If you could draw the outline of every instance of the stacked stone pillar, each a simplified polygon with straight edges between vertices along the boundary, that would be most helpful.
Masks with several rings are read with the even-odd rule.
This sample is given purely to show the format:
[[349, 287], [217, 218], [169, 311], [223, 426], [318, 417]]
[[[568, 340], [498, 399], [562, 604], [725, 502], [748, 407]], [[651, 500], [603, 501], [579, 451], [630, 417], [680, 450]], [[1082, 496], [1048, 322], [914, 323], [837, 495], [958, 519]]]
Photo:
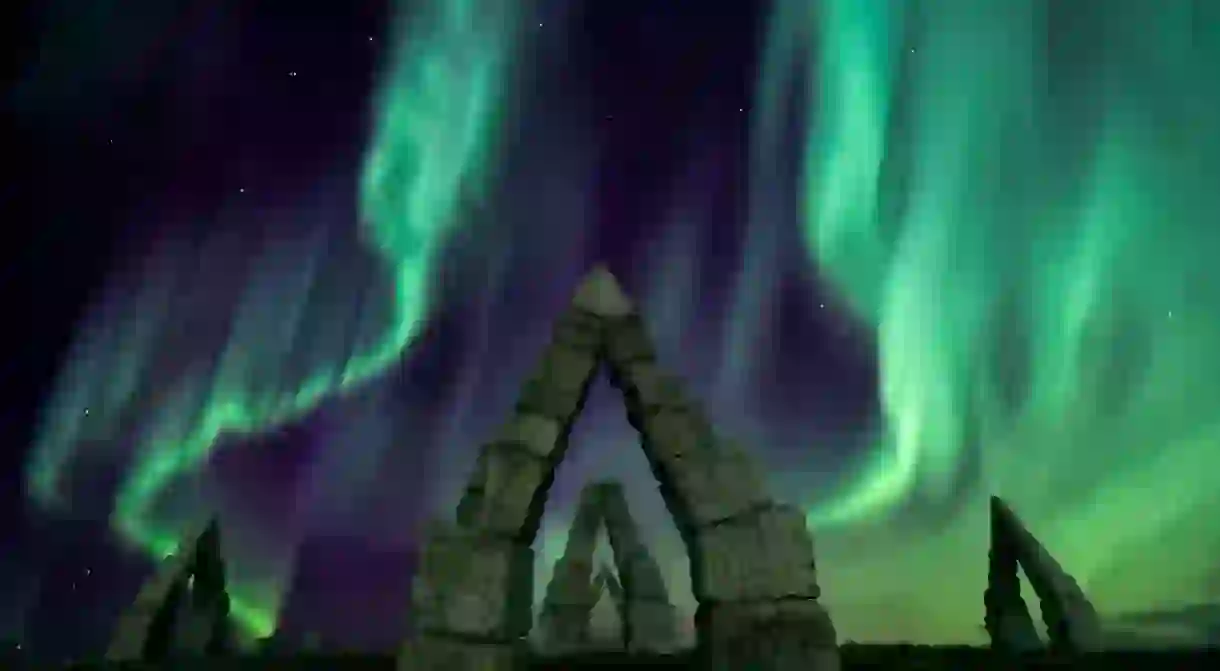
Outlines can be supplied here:
[[629, 511], [621, 484], [616, 482], [604, 482], [595, 484], [602, 506], [603, 518], [621, 587], [621, 597], [617, 602], [624, 631], [624, 646], [631, 653], [668, 653], [673, 651], [677, 637], [677, 612], [671, 602], [660, 567], [641, 539], [639, 531]]
[[553, 576], [547, 587], [539, 619], [540, 634], [538, 638], [541, 650], [547, 655], [565, 655], [586, 651], [591, 643], [590, 615], [601, 594], [599, 586], [593, 579], [597, 535], [602, 523], [602, 516], [595, 489], [587, 487], [582, 490], [575, 517], [569, 533], [564, 553], [555, 563]]
[[232, 651], [235, 638], [230, 628], [229, 611], [230, 605], [222, 556], [218, 521], [213, 517], [198, 535], [188, 536], [192, 543], [167, 558], [142, 587], [133, 604], [122, 614], [106, 653], [106, 660], [155, 662], [177, 656], [222, 655]]

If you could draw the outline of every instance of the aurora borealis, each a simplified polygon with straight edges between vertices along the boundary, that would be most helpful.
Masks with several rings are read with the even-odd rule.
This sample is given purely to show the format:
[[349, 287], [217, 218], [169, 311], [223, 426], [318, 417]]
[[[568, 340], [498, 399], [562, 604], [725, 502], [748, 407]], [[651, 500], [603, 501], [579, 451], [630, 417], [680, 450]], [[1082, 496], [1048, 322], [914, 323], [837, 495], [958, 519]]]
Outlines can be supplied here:
[[[1220, 174], [1220, 14], [1207, 3], [920, 0], [778, 0], [761, 13], [762, 38], [751, 45], [747, 101], [715, 101], [749, 130], [741, 143], [710, 113], [654, 133], [682, 137], [676, 148], [628, 137], [674, 102], [633, 102], [634, 116], [590, 103], [564, 64], [598, 48], [580, 27], [589, 17], [545, 3], [425, 0], [401, 5], [385, 33], [362, 136], [345, 139], [355, 160], [336, 150], [327, 168], [253, 206], [245, 189], [209, 212], [155, 209], [169, 232], [179, 219], [209, 217], [194, 236], [163, 233], [139, 242], [139, 263], [123, 258], [84, 321], [45, 410], [27, 468], [29, 494], [49, 515], [108, 508], [111, 527], [152, 557], [166, 554], [201, 515], [218, 512], [231, 530], [236, 613], [258, 635], [273, 630], [298, 540], [320, 530], [358, 542], [410, 547], [418, 519], [451, 511], [479, 444], [505, 416], [555, 317], [584, 268], [605, 259], [641, 301], [665, 362], [685, 376], [723, 432], [742, 439], [772, 471], [775, 492], [808, 508], [826, 601], [843, 639], [979, 642], [986, 566], [986, 498], [1004, 495], [1107, 615], [1176, 608], [1220, 599], [1215, 461], [1220, 397], [1220, 273], [1210, 257], [1219, 246]], [[538, 590], [561, 547], [577, 492], [588, 477], [621, 477], [683, 608], [691, 608], [685, 557], [615, 398], [599, 386], [560, 470], [539, 540]], [[682, 10], [642, 28], [646, 58], [683, 60]], [[74, 490], [99, 463], [119, 465], [124, 474], [109, 503]], [[665, 89], [627, 81], [602, 86], [642, 98]], [[647, 170], [619, 155], [646, 154], [652, 177], [615, 177]]]

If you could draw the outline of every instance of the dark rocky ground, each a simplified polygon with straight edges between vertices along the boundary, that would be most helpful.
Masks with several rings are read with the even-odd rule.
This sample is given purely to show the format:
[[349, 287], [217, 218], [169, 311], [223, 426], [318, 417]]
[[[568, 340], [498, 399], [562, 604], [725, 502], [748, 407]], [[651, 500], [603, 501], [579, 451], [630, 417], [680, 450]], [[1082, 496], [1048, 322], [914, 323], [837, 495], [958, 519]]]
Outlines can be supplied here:
[[[849, 645], [842, 648], [844, 671], [868, 669], [965, 671], [1003, 669], [1117, 669], [1220, 668], [1220, 648], [1194, 651], [1107, 652], [1072, 658], [1057, 658], [1045, 655], [1018, 659], [998, 657], [985, 648], [894, 645]], [[178, 660], [159, 666], [97, 662], [87, 662], [67, 667], [73, 670], [119, 671], [148, 669], [250, 671], [394, 671], [394, 659], [391, 655], [314, 654], [291, 656], [255, 656], [220, 659]], [[528, 668], [551, 671], [602, 668], [692, 668], [690, 660], [685, 656], [663, 657], [634, 657], [618, 654], [601, 654], [584, 657], [533, 661]], [[51, 667], [24, 664], [17, 660], [0, 660], [0, 667], [7, 669], [46, 669]]]

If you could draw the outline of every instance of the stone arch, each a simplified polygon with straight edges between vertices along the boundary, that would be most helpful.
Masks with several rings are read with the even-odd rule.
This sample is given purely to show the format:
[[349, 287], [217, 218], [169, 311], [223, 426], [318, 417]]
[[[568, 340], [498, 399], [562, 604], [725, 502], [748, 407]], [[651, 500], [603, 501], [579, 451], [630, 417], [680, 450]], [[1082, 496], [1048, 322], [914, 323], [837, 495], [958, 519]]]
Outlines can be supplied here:
[[1095, 651], [1101, 649], [1101, 634], [1098, 614], [1077, 583], [1059, 564], [1025, 526], [1013, 510], [1001, 498], [992, 496], [990, 500], [990, 539], [988, 585], [984, 595], [985, 609], [985, 627], [989, 634], [992, 647], [1009, 652], [1029, 652], [1043, 647], [1020, 589], [1018, 570], [1023, 570], [1039, 602], [1051, 651], [1072, 653]]
[[598, 266], [582, 280], [567, 310], [559, 319], [536, 372], [525, 382], [512, 417], [498, 437], [482, 447], [474, 473], [458, 506], [456, 523], [435, 522], [426, 534], [413, 595], [413, 629], [400, 657], [400, 669], [511, 669], [518, 663], [532, 620], [532, 548], [556, 468], [566, 454], [570, 432], [585, 403], [590, 386], [604, 365], [612, 385], [622, 393], [629, 423], [639, 432], [641, 445], [690, 557], [692, 590], [699, 605], [696, 614], [697, 649], [703, 669], [754, 669], [801, 668], [813, 671], [838, 670], [839, 664], [833, 625], [820, 604], [812, 544], [801, 510], [775, 503], [767, 493], [760, 473], [744, 451], [718, 439], [700, 409], [683, 392], [679, 381], [657, 368], [655, 349], [636, 308], [607, 269]]
[[[661, 569], [644, 542], [630, 513], [621, 483], [614, 481], [591, 482], [582, 489], [577, 509], [562, 556], [555, 563], [552, 579], [548, 584], [542, 606], [539, 642], [545, 654], [558, 655], [585, 652], [591, 644], [590, 630], [592, 610], [606, 589], [610, 592], [622, 626], [622, 648], [633, 653], [671, 653], [676, 649], [677, 613], [671, 602]], [[606, 529], [615, 570], [603, 565], [597, 575], [593, 575], [598, 530]]]

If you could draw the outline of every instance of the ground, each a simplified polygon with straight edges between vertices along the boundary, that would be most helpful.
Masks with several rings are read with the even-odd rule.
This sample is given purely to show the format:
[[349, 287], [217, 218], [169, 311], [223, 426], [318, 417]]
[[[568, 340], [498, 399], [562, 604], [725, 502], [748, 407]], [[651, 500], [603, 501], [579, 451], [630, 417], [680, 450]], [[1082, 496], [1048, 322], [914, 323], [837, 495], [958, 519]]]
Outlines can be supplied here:
[[[843, 671], [865, 669], [969, 671], [975, 669], [990, 671], [994, 669], [1107, 669], [1220, 668], [1220, 648], [1208, 651], [1111, 652], [1094, 654], [1075, 659], [1057, 659], [1043, 656], [1017, 660], [1002, 660], [983, 648], [893, 645], [849, 645], [843, 647]], [[73, 670], [117, 671], [161, 668], [184, 671], [394, 671], [394, 659], [388, 655], [334, 655], [318, 654], [280, 657], [242, 657], [222, 660], [178, 660], [169, 665], [154, 667], [137, 664], [85, 663], [68, 667]], [[632, 658], [624, 655], [603, 654], [545, 662], [537, 659], [529, 668], [541, 670], [607, 669], [612, 668], [691, 668], [689, 659], [682, 657], [660, 657]], [[4, 669], [46, 668], [4, 663]]]

